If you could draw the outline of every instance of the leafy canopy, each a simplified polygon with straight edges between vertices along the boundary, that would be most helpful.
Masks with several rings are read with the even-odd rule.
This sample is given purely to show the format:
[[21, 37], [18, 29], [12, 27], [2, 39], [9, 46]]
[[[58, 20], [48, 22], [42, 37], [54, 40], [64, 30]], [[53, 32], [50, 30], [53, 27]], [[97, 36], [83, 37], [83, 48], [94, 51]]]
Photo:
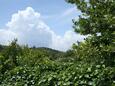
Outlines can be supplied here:
[[75, 32], [79, 33], [83, 35], [87, 35], [89, 34], [95, 36], [100, 36], [96, 38], [98, 39], [98, 41], [102, 42], [100, 43], [105, 43], [107, 45], [115, 42], [115, 9], [114, 11], [115, 7], [115, 0], [66, 0], [70, 3], [75, 4], [77, 8], [81, 11], [82, 15], [79, 16], [79, 20], [77, 21], [78, 20], [73, 20]]

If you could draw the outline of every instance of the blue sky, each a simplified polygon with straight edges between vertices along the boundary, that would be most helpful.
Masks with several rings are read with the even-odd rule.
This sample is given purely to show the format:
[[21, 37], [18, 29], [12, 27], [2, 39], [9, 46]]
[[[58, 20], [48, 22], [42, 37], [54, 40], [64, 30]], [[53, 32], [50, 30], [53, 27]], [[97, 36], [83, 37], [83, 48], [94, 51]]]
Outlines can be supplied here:
[[84, 37], [79, 34], [76, 34], [73, 30], [72, 25], [72, 19], [78, 19], [78, 15], [82, 14], [76, 9], [77, 8], [73, 5], [69, 4], [63, 0], [0, 0], [0, 38], [0, 44], [4, 44], [7, 45], [15, 38], [19, 39], [18, 40], [18, 43], [22, 45], [28, 44], [30, 46], [43, 47], [47, 47], [63, 51], [65, 51], [71, 48], [72, 44], [76, 42], [77, 41], [82, 41]]
[[66, 16], [64, 16], [61, 18], [58, 17], [64, 14], [63, 13], [67, 11], [72, 9], [74, 6], [65, 2], [65, 0], [0, 0], [0, 27], [3, 27], [5, 23], [6, 23], [11, 19], [11, 15], [14, 13], [15, 13], [19, 10], [25, 9], [27, 7], [32, 7], [34, 10], [40, 12], [43, 17], [43, 21], [44, 19], [45, 23], [49, 25], [51, 29], [53, 29], [57, 34], [62, 35], [63, 35], [66, 30], [71, 29], [72, 29], [72, 19], [73, 19], [78, 15], [80, 15], [76, 12], [78, 11], [73, 11], [69, 14]]

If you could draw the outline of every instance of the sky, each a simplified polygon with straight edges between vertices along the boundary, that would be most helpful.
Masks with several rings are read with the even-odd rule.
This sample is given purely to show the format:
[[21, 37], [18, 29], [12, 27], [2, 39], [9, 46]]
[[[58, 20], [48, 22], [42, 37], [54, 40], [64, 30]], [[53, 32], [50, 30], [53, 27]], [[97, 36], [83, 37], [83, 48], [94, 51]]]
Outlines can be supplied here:
[[69, 4], [63, 0], [0, 0], [0, 23], [0, 38], [1, 36], [0, 43], [3, 44], [9, 44], [12, 39], [17, 38], [19, 43], [20, 44], [24, 45], [27, 44], [30, 46], [43, 47], [47, 47], [63, 51], [65, 51], [71, 48], [72, 44], [76, 42], [77, 40], [79, 41], [83, 40], [84, 36], [74, 33], [72, 26], [73, 25], [72, 20], [73, 19], [78, 19], [78, 16], [81, 14], [79, 10], [73, 5]]

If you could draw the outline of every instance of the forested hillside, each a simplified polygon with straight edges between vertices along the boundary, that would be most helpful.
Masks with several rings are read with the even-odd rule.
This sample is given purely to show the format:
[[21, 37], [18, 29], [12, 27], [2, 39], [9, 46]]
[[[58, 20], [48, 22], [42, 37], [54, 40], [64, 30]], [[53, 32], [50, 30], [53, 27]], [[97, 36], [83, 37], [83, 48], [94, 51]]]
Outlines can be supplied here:
[[115, 9], [115, 1], [113, 0], [89, 0], [89, 2], [86, 2], [86, 0], [67, 0], [67, 3], [70, 3], [75, 5], [82, 13], [79, 18], [79, 20], [73, 20], [73, 27], [76, 33], [79, 33], [83, 35], [87, 35], [87, 38], [82, 42], [77, 43], [73, 44], [72, 49], [65, 52], [63, 52], [47, 48], [41, 47], [43, 48], [35, 48], [37, 47], [30, 48], [27, 46], [20, 46], [17, 41], [18, 40], [14, 40], [7, 46], [0, 46], [0, 86], [115, 86]]

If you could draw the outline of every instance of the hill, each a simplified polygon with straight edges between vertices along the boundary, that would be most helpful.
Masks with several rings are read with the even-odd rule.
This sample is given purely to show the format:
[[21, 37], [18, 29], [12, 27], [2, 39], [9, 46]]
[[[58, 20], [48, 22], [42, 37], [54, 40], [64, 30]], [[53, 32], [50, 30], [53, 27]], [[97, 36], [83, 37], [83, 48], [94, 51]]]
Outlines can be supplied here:
[[44, 54], [48, 57], [51, 59], [49, 60], [56, 60], [60, 58], [64, 57], [64, 56], [66, 52], [64, 52], [53, 49], [45, 47], [40, 47], [36, 48], [31, 48], [33, 51], [40, 52]]

